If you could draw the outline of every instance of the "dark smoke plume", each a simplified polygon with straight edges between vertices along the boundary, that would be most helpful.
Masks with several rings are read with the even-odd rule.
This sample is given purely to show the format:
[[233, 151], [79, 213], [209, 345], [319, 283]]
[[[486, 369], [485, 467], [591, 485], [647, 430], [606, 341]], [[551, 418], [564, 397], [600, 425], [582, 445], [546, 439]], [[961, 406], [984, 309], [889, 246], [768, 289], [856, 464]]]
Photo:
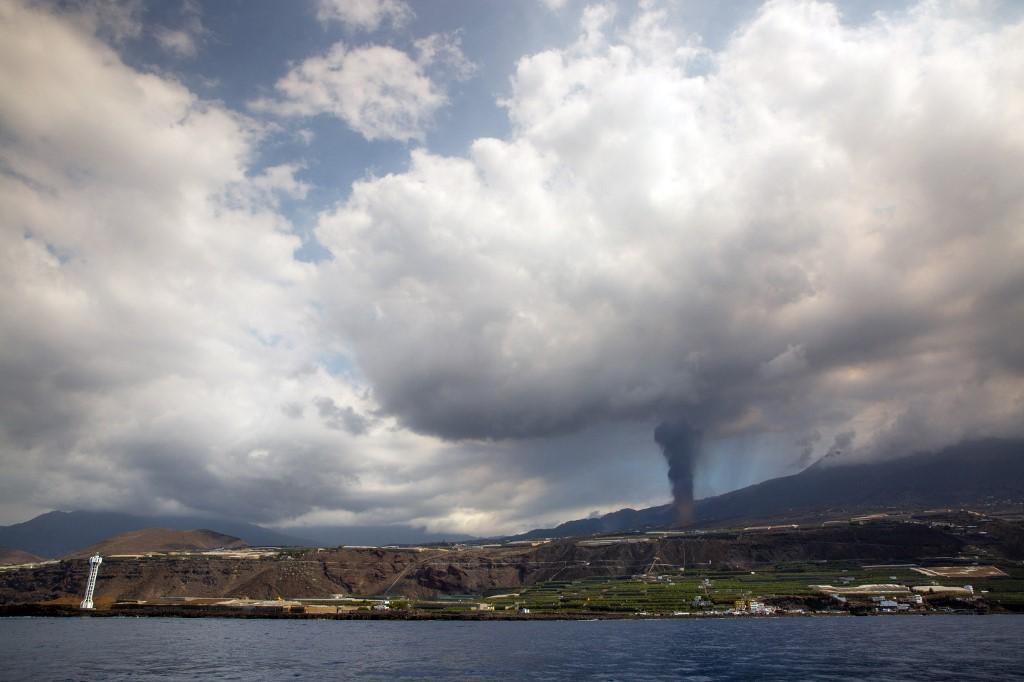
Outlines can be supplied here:
[[669, 466], [668, 474], [672, 487], [677, 526], [690, 526], [694, 521], [693, 484], [693, 464], [698, 453], [701, 437], [700, 431], [694, 429], [684, 420], [663, 422], [656, 427], [654, 434], [655, 440], [660, 446]]

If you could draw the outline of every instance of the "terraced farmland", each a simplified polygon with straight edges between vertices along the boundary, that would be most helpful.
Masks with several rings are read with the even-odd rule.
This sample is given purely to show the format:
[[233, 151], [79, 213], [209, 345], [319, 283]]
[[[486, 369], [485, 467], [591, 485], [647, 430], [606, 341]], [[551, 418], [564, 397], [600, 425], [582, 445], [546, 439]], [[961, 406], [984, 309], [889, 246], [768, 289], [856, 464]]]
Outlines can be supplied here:
[[[861, 567], [853, 564], [832, 566], [792, 564], [761, 571], [693, 571], [607, 578], [599, 577], [568, 581], [550, 581], [509, 594], [487, 599], [497, 610], [527, 608], [532, 613], [632, 613], [663, 614], [726, 611], [738, 600], [801, 601], [819, 605], [827, 604], [827, 597], [813, 586], [827, 584], [853, 586], [880, 584], [964, 586], [965, 579], [928, 579], [904, 566]], [[972, 580], [977, 595], [989, 602], [1017, 611], [1024, 605], [1024, 568], [1006, 567], [1008, 576]]]

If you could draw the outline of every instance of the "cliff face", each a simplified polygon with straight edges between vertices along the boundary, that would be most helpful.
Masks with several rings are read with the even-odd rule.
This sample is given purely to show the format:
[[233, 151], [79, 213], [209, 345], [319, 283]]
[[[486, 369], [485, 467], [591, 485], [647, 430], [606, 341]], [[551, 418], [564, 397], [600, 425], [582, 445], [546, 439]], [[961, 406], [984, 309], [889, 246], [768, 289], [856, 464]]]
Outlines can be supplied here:
[[[107, 558], [101, 568], [96, 590], [97, 602], [172, 597], [216, 597], [283, 598], [322, 597], [337, 593], [366, 596], [384, 594], [424, 597], [526, 586], [553, 580], [570, 580], [587, 577], [632, 575], [645, 572], [654, 562], [679, 566], [709, 565], [725, 568], [744, 569], [781, 562], [825, 559], [870, 562], [905, 561], [918, 557], [955, 555], [966, 546], [966, 540], [948, 531], [917, 524], [878, 523], [868, 525], [741, 533], [722, 533], [681, 537], [632, 536], [622, 541], [566, 540], [535, 546], [476, 547], [426, 550], [344, 548], [299, 552], [255, 559], [244, 559], [203, 556], [132, 559]], [[73, 599], [81, 594], [89, 568], [85, 559], [72, 559], [31, 569], [0, 571], [0, 603], [23, 603]], [[990, 549], [998, 554], [1000, 547], [996, 543]]]
[[[117, 600], [149, 599], [180, 596], [274, 598], [278, 596], [297, 596], [320, 595], [343, 591], [341, 587], [323, 579], [323, 572], [315, 564], [268, 560], [184, 558], [151, 558], [147, 559], [107, 559], [102, 564], [96, 585], [95, 602], [102, 603]], [[43, 566], [33, 570], [11, 571], [0, 574], [0, 603], [42, 602], [81, 596], [89, 570], [87, 559], [71, 559]]]

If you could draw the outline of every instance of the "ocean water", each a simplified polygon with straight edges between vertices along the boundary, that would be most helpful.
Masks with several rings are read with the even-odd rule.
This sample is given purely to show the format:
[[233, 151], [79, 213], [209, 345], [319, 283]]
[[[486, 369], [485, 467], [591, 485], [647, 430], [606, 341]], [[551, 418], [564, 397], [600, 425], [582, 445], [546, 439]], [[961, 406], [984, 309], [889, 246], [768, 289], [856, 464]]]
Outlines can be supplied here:
[[657, 680], [1024, 680], [1024, 616], [911, 616], [905, 617], [652, 620], [640, 621], [537, 621], [515, 622], [265, 620], [123, 618], [0, 618], [0, 680], [170, 680], [411, 679], [508, 680], [541, 679]]

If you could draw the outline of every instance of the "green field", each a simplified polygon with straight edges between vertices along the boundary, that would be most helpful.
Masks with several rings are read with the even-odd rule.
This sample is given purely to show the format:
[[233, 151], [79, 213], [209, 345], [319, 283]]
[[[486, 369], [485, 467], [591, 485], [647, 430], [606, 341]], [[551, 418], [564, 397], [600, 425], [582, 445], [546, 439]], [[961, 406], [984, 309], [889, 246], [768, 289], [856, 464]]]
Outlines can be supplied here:
[[[1014, 610], [1024, 610], [1024, 569], [1011, 566], [1000, 566], [1010, 577], [986, 578], [931, 578], [906, 568], [866, 568], [852, 564], [786, 564], [755, 572], [687, 570], [642, 576], [605, 577], [568, 581], [553, 581], [518, 590], [518, 594], [479, 598], [494, 605], [497, 611], [527, 608], [533, 613], [570, 614], [632, 613], [663, 614], [727, 611], [737, 599], [778, 601], [790, 598], [798, 606], [801, 601], [821, 595], [810, 586], [821, 584], [858, 586], [867, 584], [894, 583], [909, 586], [916, 585], [973, 586], [977, 596], [992, 605]], [[429, 605], [430, 610], [460, 611], [469, 608], [468, 601], [463, 604]], [[700, 597], [704, 605], [694, 606], [695, 597]]]

